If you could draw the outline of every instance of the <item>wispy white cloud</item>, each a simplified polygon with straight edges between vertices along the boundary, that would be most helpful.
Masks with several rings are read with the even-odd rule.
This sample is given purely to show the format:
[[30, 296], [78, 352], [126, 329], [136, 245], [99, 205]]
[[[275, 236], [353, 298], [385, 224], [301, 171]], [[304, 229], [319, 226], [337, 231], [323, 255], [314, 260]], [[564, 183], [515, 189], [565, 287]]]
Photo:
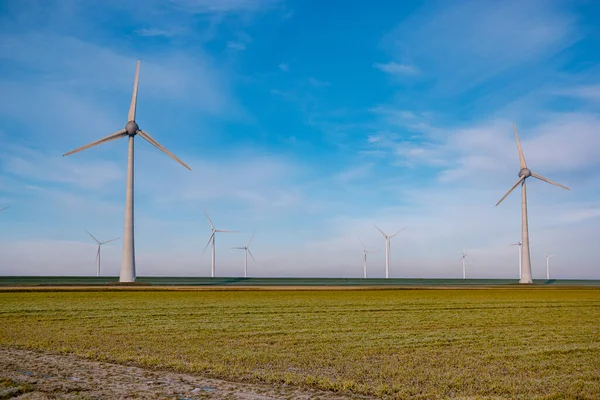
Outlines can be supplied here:
[[189, 12], [199, 14], [220, 12], [229, 13], [233, 12], [252, 11], [271, 7], [279, 3], [279, 0], [168, 0], [173, 4]]
[[504, 2], [500, 8], [495, 1], [442, 2], [428, 3], [403, 22], [384, 39], [384, 46], [394, 58], [412, 60], [421, 67], [423, 73], [437, 80], [432, 94], [441, 92], [452, 95], [468, 90], [514, 68], [523, 68], [533, 62], [537, 63], [551, 57], [575, 42], [581, 36], [576, 27], [576, 17], [565, 11], [559, 2], [548, 2], [533, 0], [512, 0]]
[[76, 187], [99, 190], [116, 182], [120, 182], [124, 177], [123, 169], [111, 161], [105, 161], [87, 160], [83, 162], [79, 160], [67, 160], [58, 155], [50, 155], [39, 150], [18, 146], [9, 146], [6, 153], [0, 153], [0, 160], [3, 171], [28, 182], [55, 183], [66, 184]]
[[285, 63], [280, 63], [278, 66], [279, 69], [285, 72], [289, 72], [289, 65]]
[[143, 28], [135, 31], [138, 35], [143, 36], [153, 37], [157, 36], [172, 37], [176, 35], [180, 34], [184, 31], [180, 28], [161, 29], [157, 28]]
[[559, 90], [552, 91], [551, 94], [561, 96], [580, 98], [582, 99], [594, 101], [600, 100], [600, 85], [593, 85], [579, 85], [572, 87]]
[[389, 74], [398, 75], [414, 75], [419, 73], [419, 69], [414, 66], [405, 64], [399, 64], [393, 61], [387, 63], [381, 64], [383, 63], [377, 63], [373, 64], [374, 67], [380, 70]]

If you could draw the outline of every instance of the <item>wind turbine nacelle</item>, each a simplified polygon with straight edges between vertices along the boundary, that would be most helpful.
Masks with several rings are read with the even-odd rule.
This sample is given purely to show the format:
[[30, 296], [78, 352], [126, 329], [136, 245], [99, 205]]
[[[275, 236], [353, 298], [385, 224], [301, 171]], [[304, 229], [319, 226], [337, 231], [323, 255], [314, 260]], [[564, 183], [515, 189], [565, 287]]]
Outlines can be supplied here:
[[139, 128], [138, 124], [134, 121], [130, 121], [126, 124], [125, 128], [126, 132], [129, 136], [133, 136], [136, 135], [136, 134], [139, 129]]
[[528, 168], [525, 168], [521, 169], [518, 175], [520, 177], [524, 176], [526, 178], [530, 176], [531, 176], [531, 172]]

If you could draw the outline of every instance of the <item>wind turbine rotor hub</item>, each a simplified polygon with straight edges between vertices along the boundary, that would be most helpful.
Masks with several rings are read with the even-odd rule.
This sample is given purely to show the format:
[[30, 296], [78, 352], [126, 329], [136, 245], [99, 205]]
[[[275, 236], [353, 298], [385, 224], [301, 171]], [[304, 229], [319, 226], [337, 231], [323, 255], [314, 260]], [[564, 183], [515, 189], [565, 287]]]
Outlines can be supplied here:
[[130, 121], [126, 124], [125, 128], [126, 132], [129, 136], [132, 136], [136, 135], [139, 128], [138, 124], [134, 121]]
[[526, 178], [530, 176], [531, 176], [531, 172], [528, 168], [525, 168], [521, 169], [518, 175], [520, 177], [524, 176]]

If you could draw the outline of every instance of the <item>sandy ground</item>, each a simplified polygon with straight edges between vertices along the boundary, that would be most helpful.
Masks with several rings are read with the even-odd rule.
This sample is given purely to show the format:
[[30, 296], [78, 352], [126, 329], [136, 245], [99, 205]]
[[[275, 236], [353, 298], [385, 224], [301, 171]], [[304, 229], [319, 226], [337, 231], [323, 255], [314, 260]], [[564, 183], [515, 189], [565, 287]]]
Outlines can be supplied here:
[[56, 355], [25, 350], [5, 348], [0, 348], [0, 378], [5, 379], [4, 388], [0, 385], [0, 399], [6, 398], [23, 400], [28, 399], [174, 399], [182, 400], [190, 399], [232, 399], [255, 400], [284, 399], [331, 399], [368, 398], [361, 396], [342, 396], [332, 393], [284, 386], [237, 383], [172, 372], [149, 370], [137, 367], [85, 360], [69, 355]]

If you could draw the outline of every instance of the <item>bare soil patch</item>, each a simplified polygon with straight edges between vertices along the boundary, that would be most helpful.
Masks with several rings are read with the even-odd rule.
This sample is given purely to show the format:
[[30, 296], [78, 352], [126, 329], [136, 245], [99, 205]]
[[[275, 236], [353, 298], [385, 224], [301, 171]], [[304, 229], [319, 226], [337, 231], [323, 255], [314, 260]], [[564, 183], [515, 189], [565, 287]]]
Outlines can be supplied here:
[[0, 399], [8, 398], [13, 399], [147, 399], [232, 399], [255, 400], [286, 399], [330, 399], [369, 398], [364, 396], [345, 396], [333, 393], [285, 386], [238, 383], [173, 372], [144, 369], [139, 367], [85, 360], [69, 355], [57, 355], [26, 350], [0, 347], [0, 378], [3, 384], [0, 388]]

